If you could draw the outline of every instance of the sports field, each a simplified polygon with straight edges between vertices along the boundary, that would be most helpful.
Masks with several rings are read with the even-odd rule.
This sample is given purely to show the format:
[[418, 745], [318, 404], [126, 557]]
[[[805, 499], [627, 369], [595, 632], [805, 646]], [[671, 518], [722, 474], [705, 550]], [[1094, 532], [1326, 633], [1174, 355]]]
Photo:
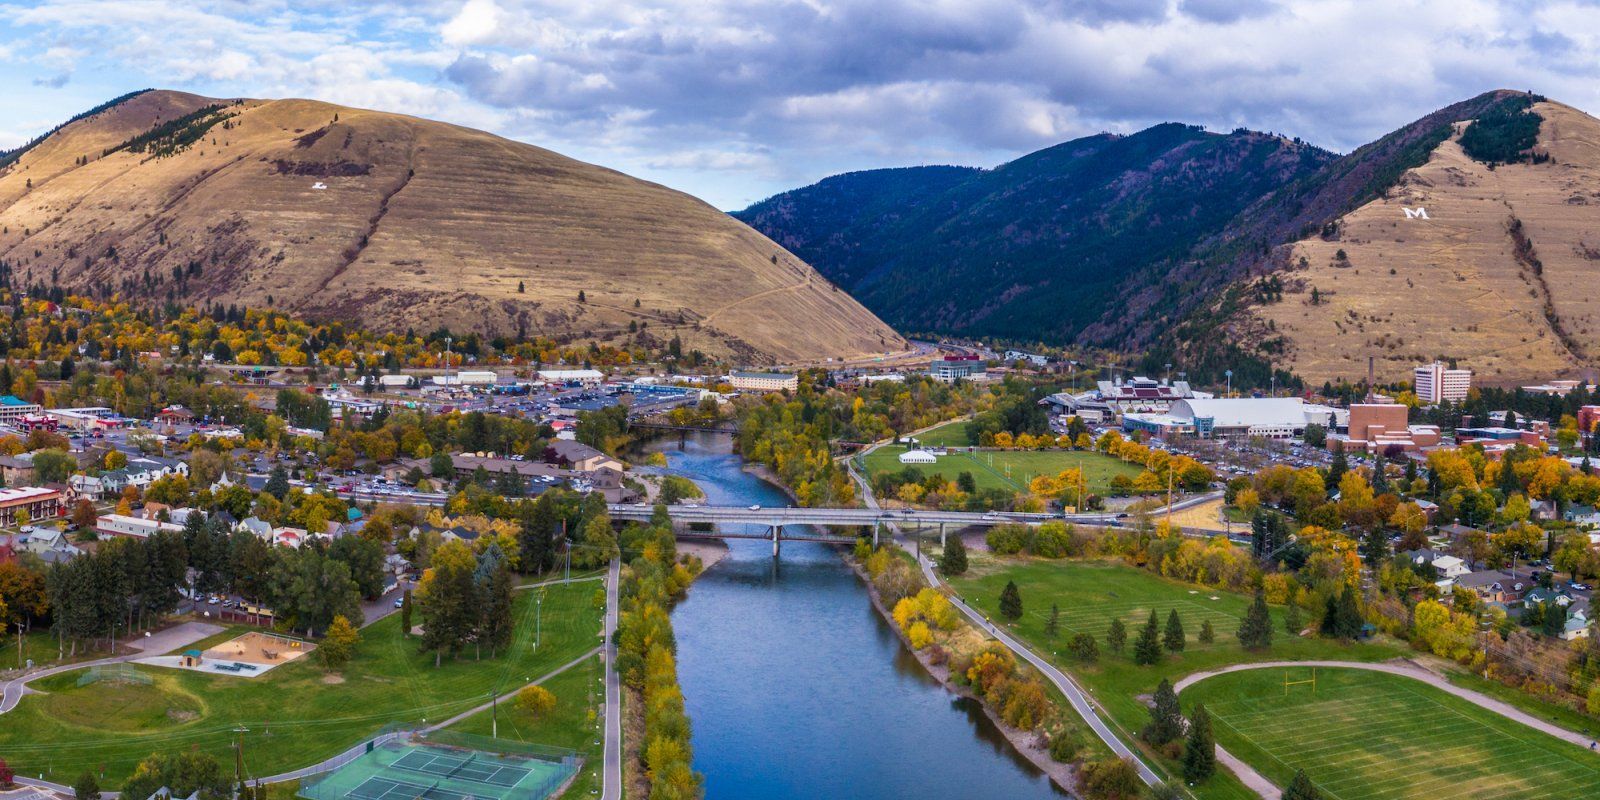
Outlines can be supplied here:
[[[1401, 650], [1384, 643], [1342, 643], [1323, 639], [1290, 637], [1284, 630], [1283, 607], [1272, 607], [1274, 642], [1266, 651], [1247, 651], [1240, 646], [1235, 635], [1251, 599], [1246, 596], [1177, 582], [1119, 562], [999, 558], [973, 553], [970, 573], [951, 582], [969, 604], [998, 620], [998, 596], [1008, 580], [1017, 582], [1023, 602], [1025, 616], [1009, 629], [1052, 659], [1087, 687], [1127, 741], [1149, 720], [1148, 706], [1138, 698], [1153, 691], [1163, 677], [1175, 681], [1185, 675], [1237, 663], [1272, 659], [1381, 660], [1401, 654]], [[1176, 609], [1186, 632], [1186, 647], [1182, 654], [1166, 654], [1158, 665], [1141, 667], [1131, 663], [1132, 644], [1153, 608], [1163, 629], [1169, 612]], [[1257, 797], [1230, 775], [1220, 775], [1193, 791], [1201, 800], [1249, 800]], [[1079, 632], [1094, 634], [1102, 656], [1090, 665], [1071, 658], [1066, 645], [1073, 634]], [[1129, 641], [1121, 655], [1110, 653], [1105, 636], [1113, 618], [1124, 620]], [[1045, 630], [1052, 603], [1061, 609], [1060, 630], [1053, 638]], [[1199, 628], [1209, 619], [1216, 637], [1210, 645], [1198, 643]], [[1160, 761], [1159, 765], [1176, 774], [1176, 761]]]
[[968, 420], [958, 420], [935, 427], [915, 436], [922, 446], [933, 447], [965, 447], [970, 444], [967, 433]]
[[1310, 668], [1253, 670], [1211, 677], [1183, 691], [1184, 708], [1203, 701], [1212, 715], [1219, 743], [1279, 784], [1286, 784], [1296, 769], [1303, 769], [1328, 800], [1455, 800], [1507, 800], [1527, 798], [1592, 798], [1600, 795], [1600, 755], [1533, 730], [1433, 688], [1401, 676], [1355, 670], [1317, 669], [1315, 683], [1284, 686], [1285, 678], [1298, 682], [1313, 677]]
[[[1133, 478], [1143, 470], [1139, 467], [1094, 451], [985, 451], [971, 452], [953, 450], [947, 455], [939, 457], [936, 464], [914, 465], [926, 475], [938, 474], [949, 480], [954, 480], [963, 472], [971, 473], [978, 488], [999, 488], [1011, 491], [1024, 491], [1031, 479], [1039, 475], [1054, 475], [1069, 468], [1084, 468], [1089, 492], [1105, 494], [1113, 476], [1120, 474]], [[867, 473], [896, 472], [906, 468], [897, 458], [908, 449], [901, 445], [886, 445], [875, 450], [864, 459]]]

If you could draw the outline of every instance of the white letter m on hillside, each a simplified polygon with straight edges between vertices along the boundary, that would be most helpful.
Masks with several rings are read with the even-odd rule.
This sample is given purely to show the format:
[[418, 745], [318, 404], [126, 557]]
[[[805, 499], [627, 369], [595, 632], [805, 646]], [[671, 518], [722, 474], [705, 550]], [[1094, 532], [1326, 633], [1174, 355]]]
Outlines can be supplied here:
[[1421, 219], [1426, 220], [1430, 219], [1424, 207], [1411, 208], [1403, 207], [1402, 209], [1407, 220], [1416, 219]]

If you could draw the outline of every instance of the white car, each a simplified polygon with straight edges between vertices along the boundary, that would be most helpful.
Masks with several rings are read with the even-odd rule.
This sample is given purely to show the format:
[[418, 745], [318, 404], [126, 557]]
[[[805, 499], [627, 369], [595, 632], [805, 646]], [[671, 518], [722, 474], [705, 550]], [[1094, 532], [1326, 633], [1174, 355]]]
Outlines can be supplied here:
[[754, 511], [758, 511], [762, 508], [758, 503], [753, 505], [749, 506], [749, 510]]

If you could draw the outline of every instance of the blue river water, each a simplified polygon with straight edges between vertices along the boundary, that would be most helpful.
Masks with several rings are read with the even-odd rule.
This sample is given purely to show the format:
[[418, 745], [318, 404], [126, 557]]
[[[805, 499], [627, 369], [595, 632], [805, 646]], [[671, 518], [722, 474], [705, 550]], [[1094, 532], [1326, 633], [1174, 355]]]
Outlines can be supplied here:
[[[693, 729], [694, 767], [705, 775], [706, 796], [712, 800], [880, 799], [885, 800], [1020, 800], [1063, 796], [1042, 773], [1015, 752], [974, 702], [954, 697], [924, 672], [870, 603], [866, 591], [829, 545], [786, 541], [781, 557], [774, 561], [769, 541], [732, 540], [729, 555], [699, 578], [673, 613], [680, 676]], [[707, 492], [707, 503], [781, 505], [790, 502], [781, 491], [742, 469], [740, 458], [728, 452], [728, 437], [698, 436], [657, 440], [645, 448], [667, 454], [670, 472], [691, 478]]]

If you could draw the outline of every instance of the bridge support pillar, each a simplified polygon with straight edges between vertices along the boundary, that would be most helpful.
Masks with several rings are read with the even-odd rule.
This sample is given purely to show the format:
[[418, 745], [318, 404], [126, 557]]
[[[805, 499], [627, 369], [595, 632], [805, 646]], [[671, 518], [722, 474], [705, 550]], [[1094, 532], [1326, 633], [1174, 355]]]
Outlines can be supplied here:
[[939, 540], [941, 549], [945, 547], [946, 540], [945, 537], [945, 523], [940, 522], [939, 525]]
[[873, 528], [873, 549], [879, 548], [881, 526], [882, 527], [881, 521], [875, 521]]
[[773, 525], [770, 530], [772, 538], [773, 553], [773, 557], [776, 558], [780, 556], [781, 531], [782, 525]]

